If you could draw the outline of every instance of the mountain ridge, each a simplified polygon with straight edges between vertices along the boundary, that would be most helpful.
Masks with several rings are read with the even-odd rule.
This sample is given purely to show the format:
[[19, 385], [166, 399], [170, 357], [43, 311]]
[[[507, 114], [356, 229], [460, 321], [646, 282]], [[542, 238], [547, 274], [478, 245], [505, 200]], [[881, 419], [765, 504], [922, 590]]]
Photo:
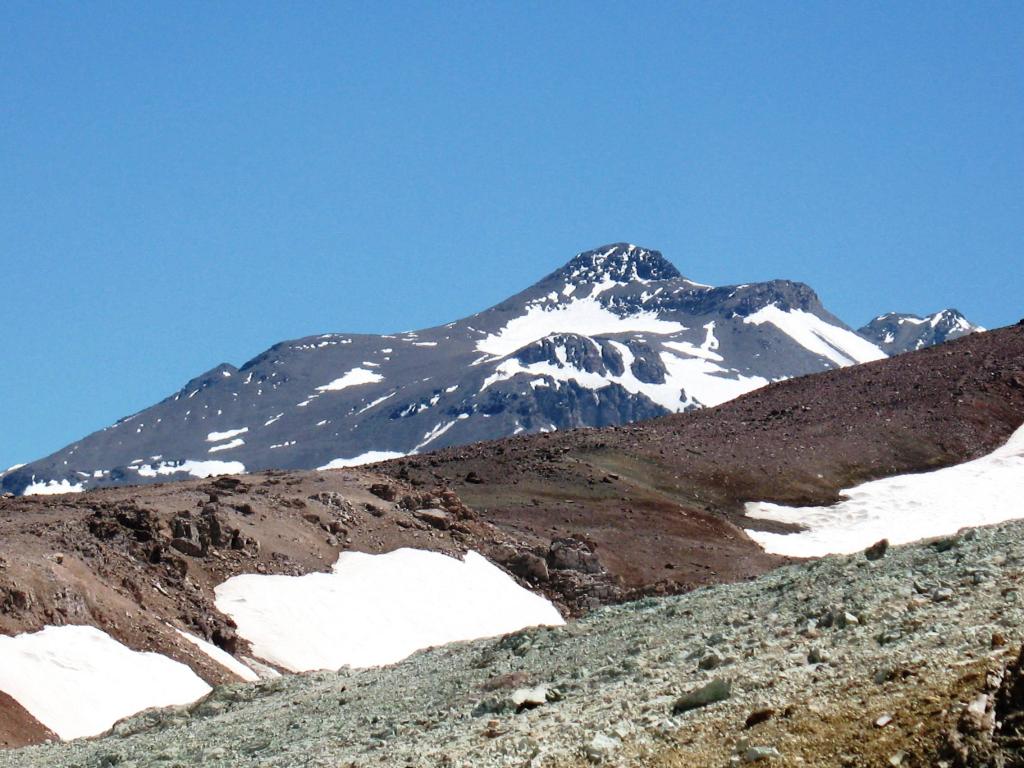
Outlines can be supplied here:
[[[422, 330], [383, 335], [328, 333], [280, 342], [237, 367], [225, 362], [195, 377], [170, 396], [56, 452], [0, 476], [0, 489], [16, 493], [42, 493], [260, 469], [341, 466], [515, 434], [619, 424], [716, 404], [773, 381], [885, 357], [883, 351], [828, 312], [810, 285], [784, 280], [716, 287], [690, 281], [658, 251], [620, 242], [581, 253], [522, 292], [467, 318]], [[231, 433], [223, 442], [213, 436]]]

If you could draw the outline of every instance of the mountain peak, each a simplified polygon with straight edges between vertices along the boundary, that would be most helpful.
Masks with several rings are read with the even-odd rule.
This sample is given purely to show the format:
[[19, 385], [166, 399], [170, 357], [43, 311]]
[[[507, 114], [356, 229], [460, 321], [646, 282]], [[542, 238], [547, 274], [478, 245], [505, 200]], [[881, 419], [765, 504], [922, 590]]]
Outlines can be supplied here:
[[638, 281], [665, 280], [683, 277], [677, 268], [658, 251], [644, 248], [628, 243], [614, 243], [580, 253], [549, 277], [561, 279], [573, 284], [612, 282], [623, 283]]
[[983, 327], [970, 322], [962, 313], [953, 308], [948, 308], [923, 317], [911, 313], [890, 312], [876, 317], [857, 332], [870, 340], [890, 355], [918, 349], [951, 340], [974, 332], [985, 331]]

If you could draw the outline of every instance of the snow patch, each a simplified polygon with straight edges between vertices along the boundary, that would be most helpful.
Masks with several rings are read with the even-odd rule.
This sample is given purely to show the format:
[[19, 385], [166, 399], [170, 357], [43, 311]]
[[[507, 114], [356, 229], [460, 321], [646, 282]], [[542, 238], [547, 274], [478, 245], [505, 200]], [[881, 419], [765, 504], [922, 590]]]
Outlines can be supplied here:
[[92, 626], [49, 626], [38, 632], [10, 637], [0, 635], [0, 689], [16, 700], [37, 720], [65, 740], [96, 735], [108, 730], [117, 720], [152, 707], [187, 704], [209, 693], [211, 688], [187, 666], [155, 653], [133, 651]]
[[530, 306], [525, 314], [511, 320], [496, 333], [487, 336], [477, 341], [476, 350], [503, 358], [526, 345], [554, 334], [570, 333], [588, 336], [632, 332], [646, 332], [658, 334], [673, 334], [687, 329], [678, 322], [661, 320], [653, 312], [641, 312], [624, 316], [614, 314], [591, 297], [552, 307]]
[[799, 557], [811, 557], [834, 553], [858, 552], [885, 537], [894, 545], [925, 538], [953, 534], [962, 527], [987, 525], [1024, 517], [1024, 429], [1022, 425], [1010, 438], [1006, 444], [987, 456], [968, 462], [931, 472], [896, 476], [868, 482], [841, 492], [845, 499], [832, 506], [794, 508], [763, 502], [750, 502], [745, 506], [748, 517], [804, 525], [808, 530], [789, 534], [779, 534], [748, 530], [748, 534], [768, 552]]
[[440, 423], [428, 432], [424, 434], [422, 442], [414, 448], [413, 453], [415, 453], [447, 432], [455, 424], [455, 420], [445, 423]]
[[128, 467], [136, 470], [141, 477], [156, 477], [162, 475], [169, 475], [184, 472], [194, 477], [201, 478], [229, 474], [242, 474], [246, 472], [244, 464], [238, 461], [196, 460], [189, 459], [181, 462], [162, 462], [157, 465], [146, 465], [139, 467]]
[[315, 573], [300, 577], [248, 575], [234, 577], [216, 588], [216, 607], [236, 621], [239, 634], [251, 643], [255, 656], [294, 671], [378, 666], [398, 662], [418, 650], [452, 642], [499, 635], [537, 624], [558, 625], [565, 623], [551, 603], [519, 586], [510, 576], [473, 551], [462, 561], [429, 550], [399, 549], [383, 555], [343, 552], [329, 574]]
[[344, 468], [379, 462], [397, 458], [402, 458], [408, 454], [390, 451], [369, 451], [362, 454], [349, 458], [337, 458], [324, 465], [317, 468], [319, 470], [327, 470]]
[[339, 391], [350, 387], [355, 386], [383, 381], [384, 377], [380, 374], [364, 368], [357, 367], [350, 370], [340, 377], [325, 385], [320, 386], [315, 389], [322, 392], [329, 391]]
[[208, 433], [206, 440], [208, 442], [219, 442], [223, 440], [228, 440], [236, 437], [240, 435], [245, 434], [249, 431], [248, 427], [242, 427], [244, 428], [233, 429], [221, 432], [216, 431]]
[[245, 439], [237, 438], [227, 443], [213, 446], [208, 449], [208, 453], [212, 453], [236, 448], [245, 444]]
[[24, 489], [23, 496], [38, 495], [52, 495], [68, 493], [79, 493], [85, 490], [82, 483], [72, 483], [66, 479], [58, 480], [36, 481], [33, 476], [33, 482]]

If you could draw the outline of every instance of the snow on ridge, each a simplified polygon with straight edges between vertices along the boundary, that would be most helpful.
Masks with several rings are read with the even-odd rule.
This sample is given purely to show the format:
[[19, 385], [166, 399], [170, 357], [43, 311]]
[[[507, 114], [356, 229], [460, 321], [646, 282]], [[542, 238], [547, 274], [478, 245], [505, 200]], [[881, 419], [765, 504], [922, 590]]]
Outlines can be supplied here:
[[323, 392], [332, 391], [339, 391], [354, 386], [383, 381], [384, 377], [380, 374], [361, 367], [357, 367], [350, 370], [340, 377], [325, 385], [316, 387], [317, 391]]
[[19, 469], [27, 465], [24, 463], [20, 463], [13, 465], [8, 468], [2, 472], [0, 472], [0, 477], [10, 473]]
[[376, 666], [395, 663], [423, 648], [508, 633], [533, 625], [562, 625], [564, 620], [550, 602], [518, 585], [509, 575], [472, 550], [462, 561], [437, 552], [403, 548], [379, 555], [343, 551], [329, 574], [314, 573], [299, 577], [272, 575], [244, 575], [231, 578], [216, 588], [216, 607], [237, 622], [239, 635], [250, 641], [255, 656], [293, 671]]
[[840, 366], [845, 366], [883, 359], [888, 356], [876, 346], [857, 334], [829, 323], [810, 312], [798, 309], [783, 310], [774, 304], [770, 304], [744, 318], [744, 323], [758, 325], [765, 323], [773, 325], [809, 351], [826, 358]]
[[35, 495], [52, 495], [68, 493], [83, 493], [85, 489], [82, 483], [72, 483], [66, 479], [58, 480], [36, 481], [33, 475], [33, 482], [24, 489], [22, 495], [26, 496]]
[[350, 458], [337, 458], [324, 465], [316, 468], [320, 471], [344, 468], [385, 461], [392, 459], [405, 457], [408, 454], [400, 452], [373, 450], [358, 455]]
[[206, 441], [209, 442], [218, 442], [231, 439], [243, 434], [245, 434], [249, 431], [249, 427], [244, 427], [220, 432], [214, 431], [207, 434]]
[[0, 689], [14, 699], [37, 720], [64, 740], [98, 735], [111, 727], [117, 720], [149, 708], [191, 703], [210, 692], [211, 688], [187, 666], [157, 653], [134, 651], [95, 627], [83, 625], [46, 626], [39, 632], [0, 637]]
[[811, 557], [834, 553], [854, 553], [885, 537], [894, 545], [908, 543], [919, 539], [952, 534], [964, 527], [986, 525], [1024, 517], [1024, 426], [1020, 426], [1003, 446], [982, 458], [930, 472], [895, 476], [864, 483], [841, 492], [843, 500], [831, 506], [794, 508], [765, 502], [749, 502], [746, 506], [747, 517], [804, 525], [808, 530], [789, 534], [780, 534], [751, 530], [746, 532], [768, 552], [799, 557]]
[[640, 312], [624, 316], [616, 315], [600, 304], [593, 296], [546, 308], [535, 305], [528, 307], [526, 313], [510, 320], [498, 331], [478, 340], [476, 344], [477, 350], [499, 358], [504, 357], [531, 343], [555, 334], [568, 333], [590, 336], [632, 332], [643, 332], [662, 335], [667, 335], [688, 330], [679, 322], [662, 320], [653, 312]]

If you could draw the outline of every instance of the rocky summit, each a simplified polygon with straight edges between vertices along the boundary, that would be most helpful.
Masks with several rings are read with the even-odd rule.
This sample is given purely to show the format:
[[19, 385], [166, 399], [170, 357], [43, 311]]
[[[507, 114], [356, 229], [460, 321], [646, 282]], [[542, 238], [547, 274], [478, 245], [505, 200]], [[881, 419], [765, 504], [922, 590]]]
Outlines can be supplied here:
[[858, 333], [874, 343], [888, 355], [892, 355], [920, 349], [964, 336], [970, 333], [985, 331], [983, 327], [973, 324], [956, 309], [946, 309], [925, 317], [903, 313], [893, 312], [878, 316], [865, 326], [859, 329]]
[[280, 468], [339, 467], [526, 433], [615, 425], [718, 404], [774, 381], [882, 358], [885, 354], [952, 338], [943, 323], [901, 317], [894, 326], [908, 331], [926, 326], [932, 333], [913, 337], [872, 324], [858, 335], [827, 311], [809, 286], [784, 280], [714, 287], [689, 280], [656, 250], [616, 243], [580, 254], [528, 289], [479, 314], [432, 329], [379, 336], [331, 333], [279, 343], [239, 368], [226, 363], [196, 377], [166, 399], [39, 460], [0, 474], [0, 488], [16, 494], [53, 493]]
[[478, 768], [513, 766], [725, 766], [755, 764], [786, 766], [1020, 766], [1024, 687], [1020, 653], [1024, 612], [1018, 589], [1024, 574], [1024, 524], [1011, 523], [905, 547], [877, 547], [869, 552], [784, 567], [746, 583], [709, 587], [679, 597], [657, 598], [601, 609], [568, 626], [530, 629], [497, 638], [424, 651], [397, 665], [358, 671], [346, 669], [221, 686], [194, 705], [147, 712], [120, 722], [105, 738], [0, 753], [0, 766], [70, 768], [186, 766], [431, 766]]

